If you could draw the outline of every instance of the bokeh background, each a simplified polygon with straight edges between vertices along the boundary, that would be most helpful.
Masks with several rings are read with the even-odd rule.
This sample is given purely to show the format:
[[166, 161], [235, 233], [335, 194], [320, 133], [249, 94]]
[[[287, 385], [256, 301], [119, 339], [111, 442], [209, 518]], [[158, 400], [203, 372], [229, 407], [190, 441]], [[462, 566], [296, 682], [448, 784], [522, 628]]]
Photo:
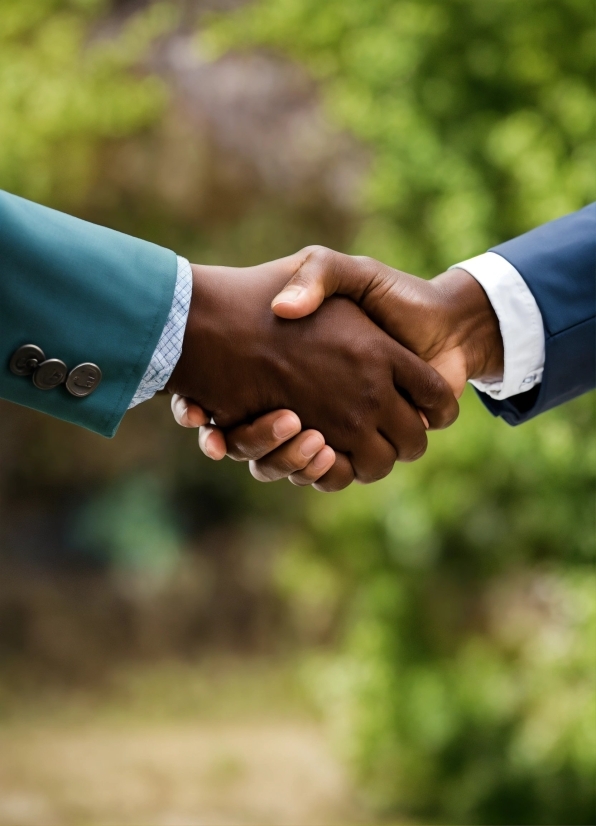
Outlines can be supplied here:
[[[0, 412], [0, 824], [314, 824], [362, 822], [473, 824], [593, 824], [596, 768], [594, 506], [595, 439], [593, 394], [513, 430], [489, 415], [469, 389], [455, 427], [433, 436], [427, 455], [375, 485], [327, 496], [285, 485], [258, 485], [241, 464], [208, 462], [198, 451], [195, 434], [175, 427], [163, 396], [129, 413], [112, 442], [4, 402]], [[584, 0], [255, 0], [129, 0], [0, 0], [0, 186], [9, 191], [172, 248], [193, 261], [248, 265], [315, 243], [375, 257], [428, 278], [470, 255], [594, 200], [594, 7]]]

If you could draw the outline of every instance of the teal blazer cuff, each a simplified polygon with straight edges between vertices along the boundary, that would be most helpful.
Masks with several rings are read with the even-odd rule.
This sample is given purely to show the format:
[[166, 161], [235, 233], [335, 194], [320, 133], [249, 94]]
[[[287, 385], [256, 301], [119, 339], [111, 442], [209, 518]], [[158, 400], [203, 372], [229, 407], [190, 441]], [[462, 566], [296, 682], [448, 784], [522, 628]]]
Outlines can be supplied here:
[[[166, 322], [172, 303], [177, 271], [177, 258], [173, 251], [67, 215], [0, 191], [0, 397], [73, 423], [109, 437], [114, 435], [145, 372]], [[44, 351], [46, 358], [60, 359], [70, 368], [88, 361], [99, 366], [103, 375], [102, 381], [92, 394], [82, 398], [71, 396], [63, 385], [49, 390], [36, 389], [30, 377], [12, 375], [8, 365], [13, 353], [23, 344], [35, 344]]]

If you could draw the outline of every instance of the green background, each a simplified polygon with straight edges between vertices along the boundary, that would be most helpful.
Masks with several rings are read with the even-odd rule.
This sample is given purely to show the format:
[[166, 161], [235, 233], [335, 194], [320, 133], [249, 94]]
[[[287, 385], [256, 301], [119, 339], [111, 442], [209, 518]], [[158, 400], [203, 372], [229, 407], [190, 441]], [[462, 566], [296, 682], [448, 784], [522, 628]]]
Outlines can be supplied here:
[[[163, 398], [130, 413], [114, 443], [3, 404], [0, 449], [0, 559], [2, 567], [0, 653], [6, 685], [29, 686], [38, 681], [95, 681], [118, 661], [134, 658], [192, 657], [206, 649], [300, 658], [303, 679], [370, 809], [380, 815], [454, 824], [581, 824], [594, 822], [596, 769], [594, 509], [595, 430], [593, 394], [513, 430], [489, 415], [468, 389], [456, 425], [432, 436], [428, 453], [414, 465], [398, 466], [384, 482], [326, 496], [284, 485], [259, 486], [241, 465], [207, 463], [188, 432], [175, 429]], [[594, 7], [580, 0], [547, 1], [263, 0], [224, 10], [173, 2], [130, 7], [87, 0], [1, 0], [0, 16], [0, 188], [174, 248], [192, 260], [247, 265], [317, 242], [376, 258], [425, 277], [543, 222], [581, 207], [594, 199]], [[263, 186], [241, 165], [229, 183], [232, 152], [184, 116], [172, 78], [159, 67], [160, 48], [180, 36], [208, 63], [254, 56], [297, 66], [328, 130], [361, 153], [364, 171], [349, 200], [327, 203], [316, 180], [303, 191]], [[33, 637], [29, 617], [43, 614], [30, 579], [52, 582], [63, 620], [61, 646]], [[168, 183], [183, 165], [191, 182], [175, 191]], [[102, 607], [92, 610], [86, 596], [100, 588]]]

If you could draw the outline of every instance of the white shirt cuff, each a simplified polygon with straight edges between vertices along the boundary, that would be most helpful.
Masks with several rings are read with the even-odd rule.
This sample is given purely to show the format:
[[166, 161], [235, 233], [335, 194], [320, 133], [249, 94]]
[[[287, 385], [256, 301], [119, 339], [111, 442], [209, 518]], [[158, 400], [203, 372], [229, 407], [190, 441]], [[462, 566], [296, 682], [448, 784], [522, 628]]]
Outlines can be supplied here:
[[459, 263], [450, 268], [463, 268], [478, 281], [486, 293], [494, 309], [498, 319], [504, 346], [504, 374], [502, 380], [493, 382], [471, 380], [471, 384], [494, 399], [502, 400], [529, 390], [542, 381], [545, 356], [545, 337], [542, 316], [533, 295], [520, 274], [506, 259], [494, 252], [488, 252]]
[[184, 335], [189, 311], [192, 292], [192, 272], [189, 262], [182, 257], [178, 257], [177, 277], [172, 305], [164, 328], [150, 362], [130, 404], [129, 409], [153, 397], [155, 393], [164, 388], [172, 374], [181, 354]]

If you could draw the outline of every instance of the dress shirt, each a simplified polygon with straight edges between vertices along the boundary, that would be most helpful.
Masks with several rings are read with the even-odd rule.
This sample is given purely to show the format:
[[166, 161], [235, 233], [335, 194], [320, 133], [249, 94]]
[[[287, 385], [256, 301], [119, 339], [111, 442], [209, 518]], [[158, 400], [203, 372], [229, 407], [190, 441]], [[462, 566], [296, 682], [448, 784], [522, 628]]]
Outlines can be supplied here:
[[[471, 380], [471, 384], [495, 399], [502, 400], [529, 390], [541, 381], [545, 355], [545, 338], [542, 317], [532, 293], [517, 270], [501, 256], [493, 252], [488, 252], [452, 266], [468, 271], [485, 290], [498, 318], [504, 346], [504, 373], [502, 381], [490, 382]], [[166, 385], [180, 357], [192, 291], [192, 274], [189, 262], [178, 256], [177, 278], [172, 306], [165, 326], [149, 365], [131, 403], [130, 408], [149, 399]]]
[[545, 336], [542, 316], [534, 297], [521, 275], [506, 259], [494, 252], [488, 252], [457, 264], [451, 267], [464, 269], [474, 277], [484, 289], [497, 315], [504, 346], [504, 374], [502, 380], [493, 382], [471, 380], [471, 384], [494, 399], [503, 400], [527, 391], [541, 382], [545, 358]]
[[177, 260], [177, 277], [172, 305], [164, 328], [150, 362], [130, 404], [129, 409], [153, 397], [155, 393], [164, 388], [172, 374], [181, 354], [184, 335], [189, 311], [192, 292], [192, 272], [189, 262], [178, 255]]

